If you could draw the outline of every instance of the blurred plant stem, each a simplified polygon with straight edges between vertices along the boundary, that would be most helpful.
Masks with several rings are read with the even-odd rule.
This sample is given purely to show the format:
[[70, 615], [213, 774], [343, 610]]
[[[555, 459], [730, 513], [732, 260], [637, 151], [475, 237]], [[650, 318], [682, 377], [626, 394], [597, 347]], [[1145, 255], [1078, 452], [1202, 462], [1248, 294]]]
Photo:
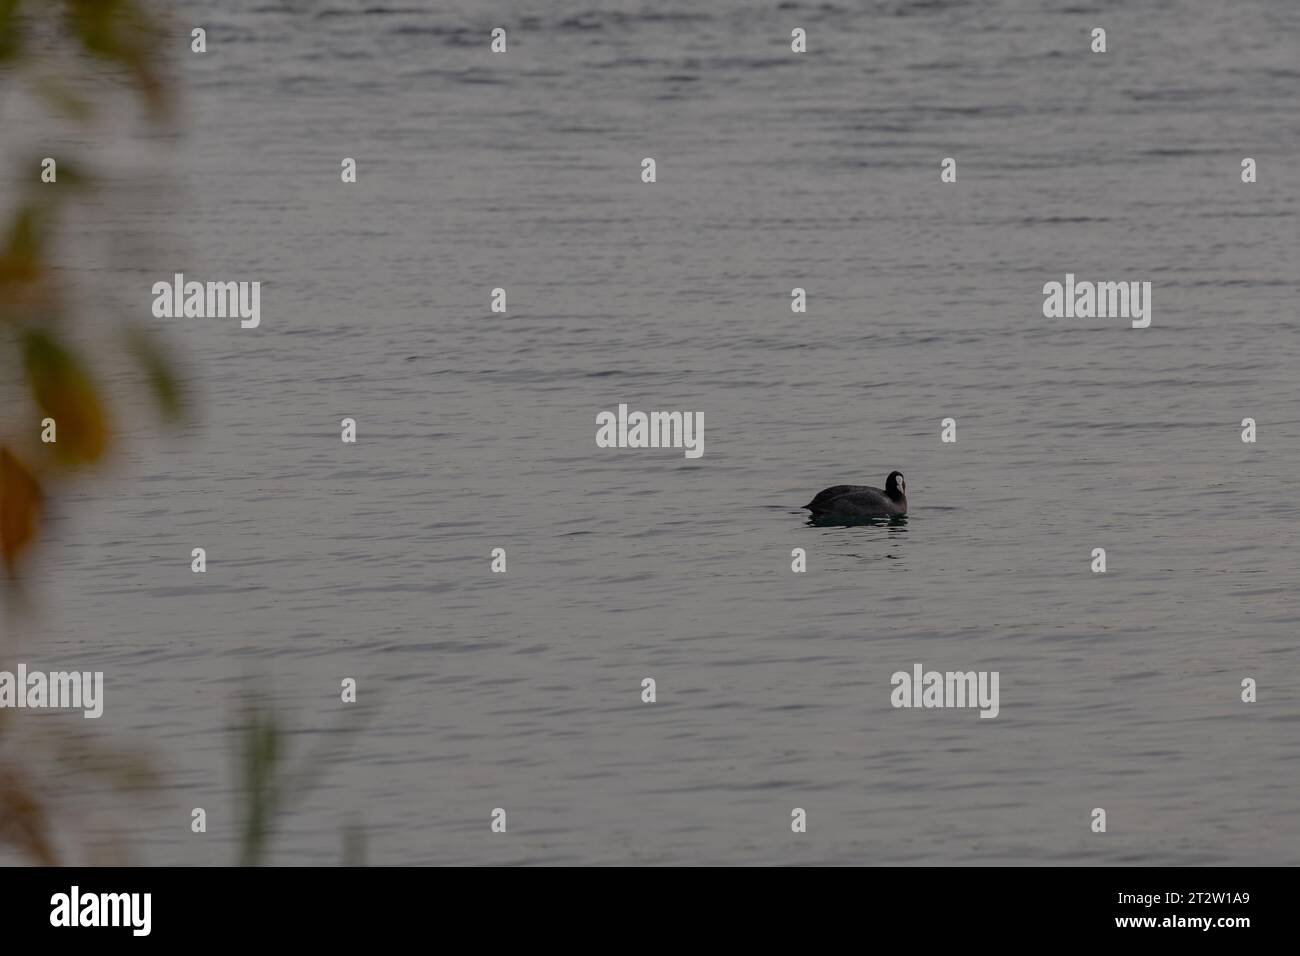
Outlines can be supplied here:
[[[319, 745], [300, 759], [293, 767], [289, 767], [288, 736], [269, 696], [261, 692], [252, 692], [244, 698], [238, 728], [239, 791], [244, 799], [242, 830], [237, 863], [242, 866], [256, 866], [266, 862], [270, 842], [279, 818], [290, 804], [301, 804], [318, 785], [326, 769], [338, 759], [352, 734], [361, 729], [366, 721], [366, 712], [355, 704], [345, 705], [350, 718], [324, 734]], [[345, 833], [345, 857], [349, 850], [356, 852], [362, 843], [359, 830]]]

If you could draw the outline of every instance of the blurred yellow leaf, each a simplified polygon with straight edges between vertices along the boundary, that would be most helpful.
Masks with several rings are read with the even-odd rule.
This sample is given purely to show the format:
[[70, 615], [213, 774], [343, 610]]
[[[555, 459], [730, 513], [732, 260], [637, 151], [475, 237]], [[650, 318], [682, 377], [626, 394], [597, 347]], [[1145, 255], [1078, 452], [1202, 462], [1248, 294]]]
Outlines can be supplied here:
[[39, 519], [42, 501], [40, 486], [35, 478], [7, 448], [0, 447], [0, 555], [10, 576], [15, 575], [18, 559], [34, 537]]
[[42, 237], [35, 210], [30, 206], [25, 206], [17, 211], [6, 242], [0, 253], [0, 286], [10, 283], [29, 282], [39, 278], [41, 270]]
[[24, 337], [24, 349], [27, 372], [34, 397], [44, 414], [56, 422], [57, 440], [49, 446], [59, 460], [69, 463], [93, 462], [102, 456], [108, 444], [108, 428], [106, 416], [93, 384], [73, 355], [50, 335], [41, 331], [28, 331]]

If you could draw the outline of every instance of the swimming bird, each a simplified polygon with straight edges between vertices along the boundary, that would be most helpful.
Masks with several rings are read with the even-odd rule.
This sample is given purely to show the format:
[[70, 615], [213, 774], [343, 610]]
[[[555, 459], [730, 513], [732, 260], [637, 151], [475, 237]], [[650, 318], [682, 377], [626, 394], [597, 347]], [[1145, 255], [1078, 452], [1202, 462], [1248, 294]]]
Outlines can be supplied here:
[[906, 484], [902, 472], [894, 471], [888, 475], [884, 491], [870, 486], [852, 485], [840, 485], [827, 488], [819, 493], [804, 507], [811, 511], [813, 517], [884, 518], [905, 515], [907, 511]]

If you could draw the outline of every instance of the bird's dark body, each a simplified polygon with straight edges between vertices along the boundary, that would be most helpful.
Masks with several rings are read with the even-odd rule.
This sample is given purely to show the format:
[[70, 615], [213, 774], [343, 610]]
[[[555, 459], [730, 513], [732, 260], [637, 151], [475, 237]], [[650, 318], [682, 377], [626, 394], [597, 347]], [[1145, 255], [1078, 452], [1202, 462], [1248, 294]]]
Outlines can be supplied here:
[[857, 485], [839, 485], [830, 487], [820, 492], [804, 507], [812, 512], [814, 517], [839, 516], [855, 518], [900, 516], [907, 514], [907, 502], [902, 473], [894, 472], [888, 477], [885, 490], [869, 486]]

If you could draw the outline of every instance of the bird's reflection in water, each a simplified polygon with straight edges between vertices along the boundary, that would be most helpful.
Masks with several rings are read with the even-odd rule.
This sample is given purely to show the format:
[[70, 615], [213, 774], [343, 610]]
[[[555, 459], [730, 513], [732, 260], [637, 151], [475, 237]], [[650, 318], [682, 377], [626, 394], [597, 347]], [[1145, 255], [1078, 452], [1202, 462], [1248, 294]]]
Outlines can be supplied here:
[[[908, 523], [908, 515], [898, 515], [885, 518], [854, 518], [822, 516], [809, 518], [805, 525], [809, 527], [840, 530], [845, 534], [831, 536], [837, 545], [861, 544], [870, 546], [871, 542], [888, 542], [885, 552], [860, 553], [855, 550], [835, 551], [845, 557], [870, 561], [885, 559], [897, 561], [905, 558], [907, 550], [903, 547]], [[880, 528], [887, 532], [885, 537], [861, 534], [857, 530], [865, 526]]]
[[837, 528], [859, 527], [863, 526], [882, 527], [889, 529], [891, 533], [905, 532], [908, 522], [908, 514], [886, 517], [871, 517], [853, 518], [841, 516], [813, 516], [807, 520], [806, 525], [810, 527]]

